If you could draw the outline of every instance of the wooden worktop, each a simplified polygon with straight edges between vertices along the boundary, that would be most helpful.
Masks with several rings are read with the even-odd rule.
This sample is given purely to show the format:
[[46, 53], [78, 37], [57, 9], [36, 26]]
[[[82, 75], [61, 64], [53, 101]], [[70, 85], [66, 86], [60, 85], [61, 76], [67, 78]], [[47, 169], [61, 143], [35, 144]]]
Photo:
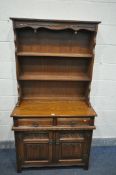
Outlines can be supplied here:
[[85, 100], [78, 101], [76, 100], [69, 101], [51, 100], [38, 100], [24, 99], [26, 100], [22, 100], [19, 106], [16, 106], [11, 115], [11, 116], [15, 117], [18, 116], [23, 117], [23, 116], [27, 117], [38, 116], [38, 117], [40, 116], [44, 117], [45, 116], [65, 116], [69, 117], [74, 116], [83, 116], [81, 117], [88, 116], [96, 116], [96, 114], [92, 107], [89, 107]]

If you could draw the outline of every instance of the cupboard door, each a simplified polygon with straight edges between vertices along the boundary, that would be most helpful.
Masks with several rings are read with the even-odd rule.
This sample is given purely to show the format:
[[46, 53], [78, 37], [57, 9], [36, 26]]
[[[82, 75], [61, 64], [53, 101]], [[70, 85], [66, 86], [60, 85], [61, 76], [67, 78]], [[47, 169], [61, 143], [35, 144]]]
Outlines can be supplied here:
[[40, 132], [36, 133], [26, 133], [24, 134], [23, 132], [23, 141], [22, 139], [23, 149], [24, 165], [30, 165], [32, 166], [48, 164], [52, 161], [52, 133], [50, 132]]
[[56, 135], [56, 150], [57, 162], [61, 164], [80, 165], [85, 165], [86, 161], [85, 162], [85, 158], [87, 158], [88, 150], [87, 144], [87, 140], [86, 133], [84, 133], [81, 131], [58, 131]]

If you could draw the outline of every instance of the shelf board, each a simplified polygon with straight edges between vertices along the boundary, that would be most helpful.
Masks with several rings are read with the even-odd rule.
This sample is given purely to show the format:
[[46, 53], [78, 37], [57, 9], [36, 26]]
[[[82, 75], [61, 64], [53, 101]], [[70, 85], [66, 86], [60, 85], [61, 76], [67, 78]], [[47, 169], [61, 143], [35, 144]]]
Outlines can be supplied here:
[[21, 74], [18, 79], [21, 80], [43, 80], [47, 81], [45, 80], [52, 81], [91, 81], [91, 80], [86, 74], [82, 73], [80, 73], [77, 75], [73, 74], [75, 75], [71, 74], [73, 75], [60, 75], [59, 73], [59, 76], [57, 72], [57, 74], [38, 74], [40, 73], [36, 74], [32, 74], [30, 73], [28, 74]]
[[88, 58], [94, 56], [90, 53], [45, 53], [31, 52], [19, 52], [18, 51], [17, 56], [44, 56], [59, 57], [81, 57]]

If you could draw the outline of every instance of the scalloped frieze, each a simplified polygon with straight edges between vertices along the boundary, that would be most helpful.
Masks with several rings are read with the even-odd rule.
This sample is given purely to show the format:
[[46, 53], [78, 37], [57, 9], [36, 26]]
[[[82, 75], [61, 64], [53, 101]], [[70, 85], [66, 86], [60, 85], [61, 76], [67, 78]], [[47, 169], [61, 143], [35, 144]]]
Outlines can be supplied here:
[[70, 23], [60, 23], [56, 22], [58, 23], [44, 22], [22, 22], [16, 21], [15, 24], [15, 28], [24, 28], [28, 27], [33, 29], [35, 30], [36, 28], [36, 30], [40, 28], [45, 28], [53, 30], [58, 30], [73, 29], [71, 30], [77, 31], [82, 29], [92, 31], [97, 31], [97, 25], [95, 24], [96, 25], [91, 24], [73, 23], [74, 24]]

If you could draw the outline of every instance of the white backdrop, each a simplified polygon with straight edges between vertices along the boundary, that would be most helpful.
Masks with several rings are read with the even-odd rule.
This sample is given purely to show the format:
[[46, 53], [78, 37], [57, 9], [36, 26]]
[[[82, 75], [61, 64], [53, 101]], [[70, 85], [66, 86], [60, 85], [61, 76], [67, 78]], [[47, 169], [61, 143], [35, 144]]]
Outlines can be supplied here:
[[12, 25], [12, 23], [9, 19], [9, 17], [22, 17], [27, 18], [50, 19], [87, 20], [98, 20], [102, 22], [99, 26], [97, 38], [97, 43], [95, 51], [96, 52], [94, 68], [93, 75], [93, 79], [91, 89], [91, 102], [93, 106], [98, 114], [96, 121], [97, 130], [94, 133], [94, 138], [116, 138], [116, 0], [0, 0], [0, 141], [14, 140], [13, 133], [11, 130], [12, 123], [12, 119], [10, 118], [10, 114], [17, 101], [17, 88], [15, 71], [14, 39]]

